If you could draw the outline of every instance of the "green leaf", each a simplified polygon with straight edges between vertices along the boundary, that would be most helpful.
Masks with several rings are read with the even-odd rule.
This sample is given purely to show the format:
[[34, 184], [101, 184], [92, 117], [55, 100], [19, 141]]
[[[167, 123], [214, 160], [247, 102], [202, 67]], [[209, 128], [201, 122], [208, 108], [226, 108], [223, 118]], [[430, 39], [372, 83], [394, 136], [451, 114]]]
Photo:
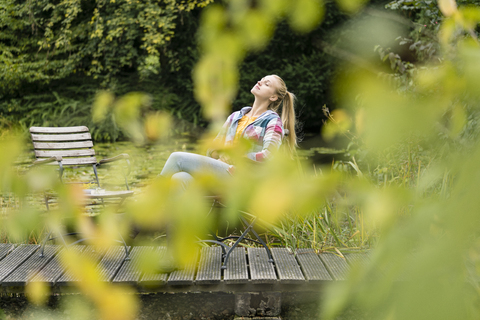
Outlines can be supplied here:
[[357, 12], [369, 1], [365, 0], [336, 0], [337, 3], [340, 9], [350, 14], [352, 14]]
[[289, 23], [293, 29], [299, 32], [308, 32], [312, 30], [320, 21], [323, 17], [325, 12], [323, 1], [319, 0], [297, 0], [291, 2], [291, 5], [289, 17]]

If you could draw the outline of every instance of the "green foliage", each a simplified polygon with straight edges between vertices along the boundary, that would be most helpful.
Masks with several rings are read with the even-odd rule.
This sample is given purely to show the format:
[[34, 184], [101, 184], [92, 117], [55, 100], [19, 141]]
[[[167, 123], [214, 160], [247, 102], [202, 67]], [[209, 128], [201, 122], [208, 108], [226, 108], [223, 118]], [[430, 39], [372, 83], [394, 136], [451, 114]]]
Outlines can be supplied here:
[[[225, 150], [235, 162], [236, 172], [231, 179], [221, 181], [207, 174], [197, 177], [185, 192], [171, 192], [179, 187], [169, 179], [155, 178], [134, 201], [127, 206], [123, 229], [130, 221], [150, 229], [175, 224], [174, 244], [180, 264], [193, 254], [195, 236], [202, 237], [209, 221], [204, 197], [212, 193], [221, 196], [227, 206], [223, 219], [234, 222], [240, 210], [247, 210], [266, 223], [284, 223], [277, 231], [279, 237], [289, 246], [308, 245], [320, 249], [362, 248], [376, 241], [368, 264], [353, 268], [348, 281], [339, 283], [327, 292], [323, 310], [326, 318], [332, 318], [351, 303], [377, 319], [477, 319], [480, 312], [477, 305], [480, 262], [478, 232], [480, 205], [477, 189], [479, 174], [480, 147], [477, 140], [480, 72], [480, 48], [476, 31], [480, 16], [479, 8], [457, 7], [454, 2], [441, 0], [438, 7], [444, 16], [434, 34], [436, 45], [411, 47], [418, 56], [407, 69], [395, 51], [395, 38], [406, 37], [416, 28], [388, 15], [370, 11], [350, 23], [347, 30], [337, 34], [347, 36], [341, 46], [327, 48], [347, 60], [335, 80], [334, 94], [342, 110], [326, 114], [330, 122], [324, 131], [330, 135], [343, 134], [351, 143], [345, 149], [349, 158], [317, 171], [278, 153], [266, 166], [254, 166], [245, 160], [243, 143]], [[257, 1], [254, 5], [246, 1], [233, 0], [210, 7], [202, 13], [199, 41], [202, 53], [194, 72], [195, 92], [207, 117], [217, 124], [223, 121], [229, 103], [237, 95], [238, 69], [248, 51], [266, 48], [275, 26], [284, 17], [298, 32], [312, 29], [319, 16], [306, 14], [306, 21], [298, 22], [296, 6], [311, 8], [317, 1]], [[82, 226], [81, 207], [73, 205], [83, 198], [81, 191], [54, 183], [52, 179], [41, 179], [32, 170], [21, 176], [11, 169], [16, 157], [21, 154], [23, 141], [3, 135], [0, 173], [3, 193], [17, 195], [19, 204], [8, 209], [13, 222], [11, 230], [30, 230], [33, 222], [40, 221], [60, 225], [54, 215], [41, 219], [35, 211], [26, 210], [27, 194], [53, 189], [59, 193], [60, 202], [57, 218], [64, 214], [72, 216], [78, 225]], [[138, 306], [129, 293], [97, 282], [79, 281], [79, 287], [92, 301], [102, 318], [133, 317]], [[135, 128], [144, 109], [143, 97], [136, 94], [114, 99], [119, 93], [113, 92], [95, 106], [96, 119], [107, 119], [109, 114], [132, 120]], [[69, 253], [65, 260], [80, 279], [98, 279], [93, 263]], [[114, 229], [113, 212], [105, 209], [99, 223], [88, 231], [106, 240]], [[412, 14], [425, 11], [418, 21], [431, 14], [436, 15], [429, 2], [424, 7], [411, 9]], [[385, 81], [385, 75], [399, 77], [403, 81]], [[199, 146], [200, 150], [213, 145], [206, 143]], [[342, 4], [353, 11], [358, 7]], [[109, 303], [112, 296], [119, 301]], [[148, 62], [156, 66], [156, 59]], [[100, 248], [103, 243], [94, 241]]]
[[[195, 62], [196, 50], [194, 37], [199, 7], [205, 6], [209, 1], [116, 1], [65, 1], [59, 4], [51, 1], [9, 1], [4, 3], [0, 15], [1, 30], [0, 41], [1, 51], [0, 66], [3, 88], [0, 92], [0, 125], [4, 128], [20, 126], [24, 131], [30, 126], [88, 125], [92, 129], [95, 140], [114, 141], [125, 138], [125, 133], [110, 120], [100, 123], [93, 123], [90, 114], [92, 103], [98, 90], [102, 88], [112, 91], [115, 95], [122, 95], [133, 90], [147, 92], [152, 96], [151, 109], [156, 110], [166, 110], [178, 119], [177, 132], [190, 131], [200, 123], [198, 104], [193, 99], [191, 80], [191, 70]], [[176, 38], [176, 28], [180, 30]]]
[[[93, 131], [95, 140], [112, 141], [125, 138], [125, 133], [111, 122], [99, 123], [92, 123], [89, 113], [90, 107], [98, 89], [102, 88], [107, 89], [119, 96], [133, 90], [149, 93], [152, 97], [151, 109], [156, 110], [165, 110], [180, 122], [175, 127], [178, 134], [188, 130], [196, 135], [199, 127], [204, 127], [207, 122], [201, 113], [201, 109], [193, 94], [192, 70], [199, 57], [196, 37], [199, 21], [199, 16], [203, 9], [198, 8], [190, 11], [180, 11], [172, 22], [175, 31], [170, 40], [158, 48], [159, 66], [152, 72], [139, 72], [137, 63], [141, 58], [130, 61], [132, 65], [121, 66], [117, 59], [127, 59], [117, 52], [116, 57], [106, 56], [101, 59], [111, 61], [116, 69], [108, 73], [104, 71], [97, 73], [77, 72], [62, 76], [59, 68], [51, 73], [62, 80], [38, 81], [31, 77], [26, 81], [19, 81], [16, 91], [4, 94], [0, 101], [0, 112], [2, 116], [2, 126], [7, 127], [18, 124], [24, 129], [32, 125], [51, 125], [88, 124]], [[283, 77], [289, 86], [289, 90], [297, 95], [300, 118], [305, 131], [317, 133], [324, 119], [320, 106], [324, 104], [331, 105], [335, 103], [329, 91], [329, 83], [334, 77], [335, 60], [323, 51], [320, 42], [329, 37], [329, 32], [345, 20], [345, 16], [332, 4], [328, 2], [322, 25], [314, 29], [311, 33], [303, 35], [291, 30], [286, 22], [280, 23], [274, 32], [269, 45], [262, 51], [258, 51], [248, 54], [240, 69], [240, 90], [233, 102], [233, 108], [238, 109], [252, 102], [250, 91], [251, 87], [259, 78], [266, 74], [274, 73]], [[125, 47], [138, 52], [137, 56], [146, 53], [139, 48], [140, 42], [136, 41], [133, 48]], [[77, 105], [72, 117], [64, 111], [69, 105]], [[28, 33], [24, 38], [40, 37], [40, 28], [36, 35]], [[86, 45], [87, 38], [78, 38], [79, 46]], [[81, 14], [75, 19], [79, 24], [81, 19], [87, 19], [86, 15]], [[42, 112], [33, 112], [37, 106], [41, 106]], [[38, 55], [39, 60], [46, 58]], [[108, 47], [104, 53], [113, 48]]]
[[[379, 231], [379, 239], [371, 257], [371, 264], [352, 271], [349, 282], [332, 290], [326, 303], [326, 315], [332, 318], [341, 309], [352, 303], [366, 311], [372, 318], [425, 319], [478, 318], [478, 310], [474, 301], [478, 300], [478, 292], [469, 289], [470, 284], [476, 287], [478, 272], [477, 245], [478, 204], [473, 191], [478, 170], [478, 91], [471, 86], [478, 81], [479, 46], [476, 29], [480, 19], [477, 8], [459, 7], [453, 2], [444, 1], [437, 10], [430, 2], [392, 2], [389, 6], [412, 15], [415, 24], [402, 23], [412, 35], [410, 48], [417, 58], [407, 65], [394, 50], [394, 37], [390, 36], [390, 44], [379, 38], [377, 50], [387, 64], [379, 65], [372, 56], [361, 50], [352, 50], [360, 59], [350, 61], [337, 83], [337, 94], [349, 92], [341, 96], [340, 103], [351, 116], [349, 130], [355, 133], [357, 147], [368, 152], [357, 158], [362, 177], [350, 185], [349, 202], [364, 209], [366, 221]], [[360, 32], [373, 33], [373, 28], [382, 29], [401, 35], [399, 31], [386, 23], [378, 20]], [[423, 22], [429, 16], [429, 25], [422, 25], [430, 33], [415, 37], [419, 29], [416, 21]], [[386, 74], [399, 81], [385, 81]], [[408, 43], [402, 35], [403, 44]]]
[[142, 77], [160, 73], [160, 54], [165, 48], [175, 33], [176, 19], [182, 13], [207, 5], [211, 1], [181, 1], [169, 0], [160, 2], [154, 1], [89, 1], [69, 0], [58, 3], [50, 0], [36, 1], [21, 1], [9, 0], [4, 2], [0, 11], [1, 47], [2, 92], [13, 92], [19, 89], [24, 82], [35, 82], [44, 83], [76, 75], [85, 75], [103, 79], [103, 83], [108, 83], [122, 71], [128, 69], [137, 70]]
[[358, 207], [351, 207], [345, 206], [345, 199], [341, 199], [341, 195], [338, 194], [322, 208], [306, 215], [295, 216], [290, 213], [280, 220], [275, 226], [271, 226], [271, 232], [276, 238], [281, 240], [281, 244], [289, 248], [294, 251], [298, 248], [313, 248], [319, 252], [328, 251], [337, 251], [360, 250], [371, 247], [375, 242], [375, 233], [369, 228], [365, 228], [363, 214]]

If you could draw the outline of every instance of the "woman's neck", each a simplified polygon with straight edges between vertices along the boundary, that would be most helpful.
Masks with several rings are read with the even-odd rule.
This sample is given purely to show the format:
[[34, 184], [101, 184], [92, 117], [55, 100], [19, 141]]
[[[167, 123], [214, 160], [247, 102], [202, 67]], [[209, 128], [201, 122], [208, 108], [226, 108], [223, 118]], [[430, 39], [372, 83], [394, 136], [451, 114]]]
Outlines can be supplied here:
[[257, 117], [264, 113], [264, 112], [268, 110], [268, 107], [270, 103], [270, 100], [259, 101], [258, 99], [255, 99], [254, 104], [253, 102], [252, 108], [249, 113], [249, 116], [252, 117]]

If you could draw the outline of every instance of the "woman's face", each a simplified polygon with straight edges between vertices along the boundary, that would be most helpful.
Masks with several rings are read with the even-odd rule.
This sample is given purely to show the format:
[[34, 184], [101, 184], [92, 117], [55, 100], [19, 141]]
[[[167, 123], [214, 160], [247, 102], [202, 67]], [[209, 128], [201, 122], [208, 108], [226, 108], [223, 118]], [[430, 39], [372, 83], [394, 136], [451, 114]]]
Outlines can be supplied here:
[[255, 84], [255, 86], [251, 89], [251, 93], [255, 95], [256, 99], [257, 98], [274, 101], [278, 99], [278, 97], [276, 93], [279, 85], [279, 82], [277, 78], [271, 75], [270, 75], [263, 78]]

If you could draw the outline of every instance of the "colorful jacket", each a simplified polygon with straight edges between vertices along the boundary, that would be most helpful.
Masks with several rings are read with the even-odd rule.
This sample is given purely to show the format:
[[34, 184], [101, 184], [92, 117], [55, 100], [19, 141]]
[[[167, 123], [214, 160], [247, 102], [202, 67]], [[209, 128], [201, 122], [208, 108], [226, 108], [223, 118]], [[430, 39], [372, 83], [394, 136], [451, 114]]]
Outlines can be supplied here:
[[[250, 140], [253, 142], [252, 147], [246, 155], [246, 156], [252, 160], [261, 162], [268, 158], [272, 152], [277, 150], [281, 145], [284, 134], [283, 124], [280, 117], [275, 111], [268, 110], [260, 115], [256, 120], [246, 127], [242, 134], [242, 137]], [[223, 140], [225, 146], [229, 146], [233, 144], [239, 120], [252, 109], [250, 107], [245, 107], [238, 111], [233, 113], [229, 116], [215, 140], [219, 139]], [[211, 151], [206, 154], [211, 156]]]

